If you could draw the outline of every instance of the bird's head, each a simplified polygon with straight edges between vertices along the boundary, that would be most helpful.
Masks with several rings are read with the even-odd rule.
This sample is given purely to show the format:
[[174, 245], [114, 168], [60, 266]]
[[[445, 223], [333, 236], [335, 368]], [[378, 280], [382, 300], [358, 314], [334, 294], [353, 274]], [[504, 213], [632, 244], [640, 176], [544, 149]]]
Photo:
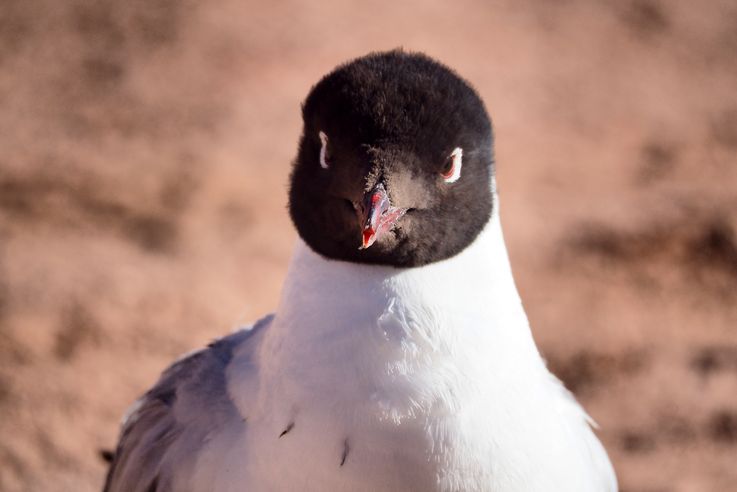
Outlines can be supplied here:
[[331, 259], [406, 267], [420, 266], [454, 256], [471, 244], [489, 220], [493, 202], [490, 182], [493, 171], [493, 140], [490, 120], [477, 93], [453, 71], [424, 55], [393, 51], [368, 55], [340, 66], [314, 86], [303, 105], [303, 132], [291, 178], [289, 211], [301, 238], [316, 252]]

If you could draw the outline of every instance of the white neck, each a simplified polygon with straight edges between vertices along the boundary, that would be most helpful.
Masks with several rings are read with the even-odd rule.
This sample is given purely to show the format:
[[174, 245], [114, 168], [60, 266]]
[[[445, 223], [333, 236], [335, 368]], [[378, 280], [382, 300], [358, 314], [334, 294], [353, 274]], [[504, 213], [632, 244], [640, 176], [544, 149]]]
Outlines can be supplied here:
[[[493, 216], [473, 243], [455, 257], [419, 268], [399, 268], [351, 263], [326, 259], [313, 251], [299, 239], [289, 268], [277, 314], [261, 353], [267, 378], [277, 385], [292, 378], [306, 394], [330, 394], [343, 404], [349, 399], [346, 393], [365, 394], [366, 386], [378, 389], [396, 387], [398, 394], [407, 395], [407, 383], [426, 395], [427, 386], [438, 387], [438, 367], [459, 354], [466, 367], [459, 370], [471, 379], [481, 371], [503, 371], [515, 367], [511, 358], [532, 352], [537, 354], [512, 276], [499, 220], [498, 203], [496, 199]], [[424, 404], [413, 399], [412, 403], [394, 401], [390, 413], [396, 419]], [[427, 405], [436, 396], [427, 395]]]

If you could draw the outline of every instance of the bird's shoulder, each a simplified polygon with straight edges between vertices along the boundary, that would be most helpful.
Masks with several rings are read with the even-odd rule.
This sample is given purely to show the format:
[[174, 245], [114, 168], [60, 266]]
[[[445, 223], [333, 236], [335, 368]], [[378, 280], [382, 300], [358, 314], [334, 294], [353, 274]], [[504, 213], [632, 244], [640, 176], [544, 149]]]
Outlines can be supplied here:
[[263, 318], [250, 327], [244, 328], [211, 343], [205, 348], [188, 354], [180, 358], [164, 371], [155, 385], [133, 404], [124, 417], [118, 444], [113, 457], [103, 491], [108, 492], [125, 491], [129, 492], [146, 491], [172, 490], [178, 480], [174, 473], [187, 469], [181, 463], [194, 463], [197, 458], [193, 451], [198, 448], [188, 444], [203, 440], [206, 436], [233, 419], [242, 420], [240, 413], [228, 394], [227, 381], [227, 369], [235, 357], [245, 346], [254, 342], [258, 336], [271, 322], [273, 314]]

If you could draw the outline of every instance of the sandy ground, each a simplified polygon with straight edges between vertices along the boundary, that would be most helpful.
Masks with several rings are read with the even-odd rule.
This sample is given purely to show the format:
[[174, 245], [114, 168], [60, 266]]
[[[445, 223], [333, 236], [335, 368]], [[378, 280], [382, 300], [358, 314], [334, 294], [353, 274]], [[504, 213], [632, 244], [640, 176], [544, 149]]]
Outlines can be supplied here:
[[0, 0], [0, 436], [0, 491], [98, 491], [106, 468], [98, 452], [114, 445], [122, 413], [172, 359], [274, 308], [295, 235], [285, 211], [287, 177], [300, 129], [299, 105], [312, 83], [338, 63], [370, 51], [400, 47], [423, 51], [453, 66], [479, 89], [495, 121], [503, 222], [518, 283], [543, 354], [596, 419], [625, 491], [737, 491], [737, 5], [729, 0], [705, 2], [637, 0], [354, 2], [113, 0]]

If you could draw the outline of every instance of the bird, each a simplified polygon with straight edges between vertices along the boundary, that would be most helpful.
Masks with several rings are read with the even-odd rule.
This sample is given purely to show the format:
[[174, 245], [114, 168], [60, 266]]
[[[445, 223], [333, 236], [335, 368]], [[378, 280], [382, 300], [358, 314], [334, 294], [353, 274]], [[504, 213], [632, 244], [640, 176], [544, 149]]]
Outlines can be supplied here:
[[175, 362], [126, 413], [103, 492], [368, 491], [617, 491], [617, 480], [611, 462], [592, 428], [595, 424], [571, 394], [549, 370], [536, 345], [514, 281], [501, 228], [491, 119], [477, 91], [451, 68], [422, 53], [398, 49], [367, 54], [336, 67], [311, 88], [302, 106], [303, 127], [290, 177], [287, 208], [298, 235], [275, 312]]

